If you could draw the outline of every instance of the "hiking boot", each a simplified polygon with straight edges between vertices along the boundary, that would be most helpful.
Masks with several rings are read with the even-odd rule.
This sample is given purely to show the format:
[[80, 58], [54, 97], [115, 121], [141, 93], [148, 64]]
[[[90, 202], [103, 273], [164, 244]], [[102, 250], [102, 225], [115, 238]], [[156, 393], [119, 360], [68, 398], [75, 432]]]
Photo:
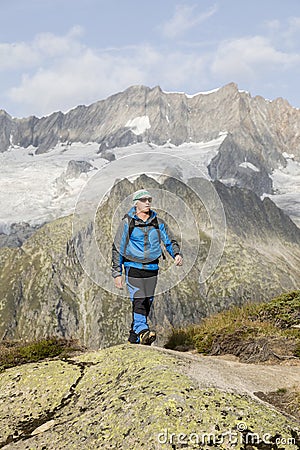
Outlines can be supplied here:
[[150, 345], [154, 342], [156, 338], [156, 334], [155, 331], [151, 331], [147, 329], [148, 330], [144, 330], [139, 333], [139, 339], [140, 337], [139, 343], [143, 345]]
[[132, 344], [137, 344], [138, 342], [138, 335], [132, 330], [130, 330], [129, 339], [128, 337], [128, 342]]

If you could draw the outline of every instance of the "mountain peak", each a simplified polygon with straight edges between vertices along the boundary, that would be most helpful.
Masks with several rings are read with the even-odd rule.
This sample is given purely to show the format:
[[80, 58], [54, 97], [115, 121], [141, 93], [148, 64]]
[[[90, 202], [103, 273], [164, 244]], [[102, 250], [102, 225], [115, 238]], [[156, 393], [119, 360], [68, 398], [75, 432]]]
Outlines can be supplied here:
[[[235, 145], [241, 149], [241, 160], [237, 161], [240, 165], [248, 151], [253, 151], [256, 156], [249, 158], [251, 163], [270, 172], [280, 165], [284, 165], [283, 152], [292, 153], [300, 160], [300, 132], [295, 134], [295, 130], [300, 129], [300, 113], [292, 108], [286, 100], [280, 98], [270, 102], [259, 97], [252, 97], [247, 93], [239, 90], [236, 83], [232, 82], [216, 90], [190, 95], [179, 93], [168, 93], [163, 91], [160, 86], [149, 87], [142, 85], [130, 86], [125, 90], [88, 106], [78, 106], [67, 113], [57, 112], [43, 118], [13, 119], [3, 111], [0, 117], [4, 118], [0, 146], [0, 152], [7, 150], [11, 144], [26, 147], [32, 145], [37, 148], [36, 153], [43, 153], [54, 147], [59, 142], [97, 142], [101, 149], [122, 147], [140, 142], [162, 145], [169, 143], [176, 145], [193, 142], [206, 142], [217, 137], [221, 131], [231, 134]], [[228, 145], [226, 152], [230, 152]]]

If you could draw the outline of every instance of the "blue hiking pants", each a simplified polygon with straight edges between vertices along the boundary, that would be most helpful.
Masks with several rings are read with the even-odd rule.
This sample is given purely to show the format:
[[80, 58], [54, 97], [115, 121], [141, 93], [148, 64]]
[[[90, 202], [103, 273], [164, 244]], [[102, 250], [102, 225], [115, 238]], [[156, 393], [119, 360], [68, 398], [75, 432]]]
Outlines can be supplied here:
[[126, 267], [126, 282], [132, 304], [132, 322], [129, 339], [131, 343], [139, 343], [139, 334], [140, 332], [149, 328], [147, 321], [148, 316], [154, 299], [154, 295], [157, 281], [158, 270], [148, 270], [131, 267]]

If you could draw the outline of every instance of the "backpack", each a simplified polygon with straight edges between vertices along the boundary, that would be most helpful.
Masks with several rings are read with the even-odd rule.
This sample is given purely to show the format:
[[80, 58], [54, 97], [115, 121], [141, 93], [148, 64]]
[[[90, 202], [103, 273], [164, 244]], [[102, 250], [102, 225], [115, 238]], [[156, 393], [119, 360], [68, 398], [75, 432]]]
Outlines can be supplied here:
[[[135, 219], [131, 217], [127, 214], [126, 213], [122, 219], [128, 218], [128, 233], [126, 237], [125, 250], [127, 246], [134, 228], [135, 228]], [[161, 243], [161, 236], [158, 221], [158, 220], [156, 215], [155, 217], [151, 223], [150, 225], [157, 229], [159, 237], [159, 243]], [[144, 223], [146, 224], [141, 224], [139, 225], [140, 227], [149, 226], [149, 223]], [[164, 253], [162, 249], [162, 257], [164, 261], [166, 258], [165, 254]]]

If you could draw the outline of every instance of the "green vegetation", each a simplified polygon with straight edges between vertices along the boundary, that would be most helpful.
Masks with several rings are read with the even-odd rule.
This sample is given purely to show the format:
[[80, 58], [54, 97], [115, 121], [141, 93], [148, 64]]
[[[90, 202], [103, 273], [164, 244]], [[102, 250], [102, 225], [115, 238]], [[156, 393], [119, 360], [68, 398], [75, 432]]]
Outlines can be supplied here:
[[174, 329], [165, 346], [177, 350], [196, 349], [199, 353], [215, 355], [226, 354], [234, 354], [244, 361], [253, 362], [264, 361], [272, 358], [279, 359], [300, 357], [300, 330], [298, 326], [300, 322], [300, 291], [293, 291], [282, 295], [268, 302], [258, 303], [248, 303], [240, 307], [233, 307], [227, 310], [204, 319], [201, 324], [178, 329]]
[[79, 346], [77, 342], [73, 340], [69, 340], [61, 338], [54, 337], [50, 338], [28, 342], [20, 341], [0, 341], [0, 372], [8, 368], [31, 362], [35, 362], [43, 360], [47, 358], [53, 358], [58, 356], [62, 357], [66, 357], [77, 351], [83, 351], [83, 348]]
[[300, 291], [293, 291], [282, 295], [269, 302], [262, 305], [261, 306], [259, 314], [260, 314], [260, 320], [268, 320], [276, 326], [283, 328], [288, 328], [296, 325], [300, 325]]

